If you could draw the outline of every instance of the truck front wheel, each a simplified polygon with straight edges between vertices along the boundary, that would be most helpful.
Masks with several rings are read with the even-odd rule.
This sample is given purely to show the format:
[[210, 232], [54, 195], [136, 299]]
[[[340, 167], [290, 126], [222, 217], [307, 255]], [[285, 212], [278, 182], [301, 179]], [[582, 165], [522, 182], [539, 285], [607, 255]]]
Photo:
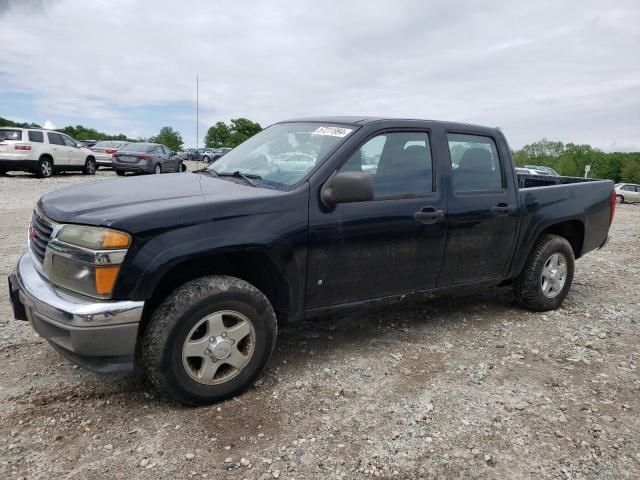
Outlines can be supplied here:
[[531, 252], [521, 273], [514, 283], [514, 292], [517, 300], [524, 307], [534, 311], [545, 311], [559, 308], [569, 291], [573, 280], [575, 260], [572, 248], [568, 241], [562, 236], [546, 234], [542, 236]]
[[178, 288], [155, 310], [141, 340], [140, 359], [147, 377], [159, 391], [184, 404], [191, 405], [205, 405], [221, 401], [239, 394], [253, 383], [265, 368], [275, 346], [277, 331], [276, 317], [270, 302], [257, 288], [238, 278], [226, 276], [210, 276], [191, 281]]

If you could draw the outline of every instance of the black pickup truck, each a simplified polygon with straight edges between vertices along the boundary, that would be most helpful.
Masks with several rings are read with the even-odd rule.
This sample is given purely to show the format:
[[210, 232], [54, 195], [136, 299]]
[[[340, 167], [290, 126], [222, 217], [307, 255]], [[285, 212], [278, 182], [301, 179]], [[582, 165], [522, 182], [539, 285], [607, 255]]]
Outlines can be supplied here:
[[420, 120], [338, 117], [293, 120], [275, 124], [243, 143], [208, 168], [198, 172], [113, 180], [72, 187], [43, 195], [33, 213], [28, 235], [29, 248], [8, 280], [16, 319], [27, 320], [52, 346], [79, 363], [99, 371], [142, 370], [159, 390], [186, 404], [207, 404], [236, 395], [257, 379], [274, 349], [278, 325], [346, 308], [361, 308], [381, 303], [463, 293], [509, 283], [522, 307], [538, 311], [558, 308], [568, 293], [574, 276], [574, 260], [605, 244], [616, 204], [612, 181], [516, 174], [507, 142], [499, 129], [462, 124]]

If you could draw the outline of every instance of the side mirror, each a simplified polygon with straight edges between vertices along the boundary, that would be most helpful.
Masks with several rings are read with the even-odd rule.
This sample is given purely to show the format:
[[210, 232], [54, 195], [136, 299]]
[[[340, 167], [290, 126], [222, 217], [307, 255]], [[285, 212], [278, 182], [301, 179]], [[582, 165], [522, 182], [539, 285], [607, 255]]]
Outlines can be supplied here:
[[321, 199], [327, 206], [332, 207], [340, 203], [349, 203], [369, 201], [374, 198], [373, 178], [370, 174], [363, 172], [342, 172], [337, 174], [324, 185], [321, 194]]

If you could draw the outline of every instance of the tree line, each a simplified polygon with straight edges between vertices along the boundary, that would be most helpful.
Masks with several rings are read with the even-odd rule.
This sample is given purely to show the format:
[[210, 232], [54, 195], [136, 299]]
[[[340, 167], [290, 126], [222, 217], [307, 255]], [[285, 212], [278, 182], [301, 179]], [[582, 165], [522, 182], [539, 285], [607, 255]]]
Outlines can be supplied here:
[[640, 183], [640, 152], [624, 153], [620, 152], [606, 153], [587, 144], [575, 144], [543, 139], [539, 141], [526, 145], [522, 149], [511, 152], [516, 166], [535, 165], [549, 166], [555, 170], [561, 175], [570, 176], [583, 176], [586, 164], [590, 166], [589, 178], [611, 179], [616, 183], [624, 182]]
[[[640, 183], [640, 152], [624, 153], [620, 152], [606, 153], [587, 144], [577, 144], [543, 139], [526, 145], [521, 149], [511, 152], [516, 166], [535, 165], [549, 166], [562, 175], [569, 176], [583, 176], [586, 164], [590, 166], [589, 178], [610, 179], [617, 183], [621, 182]], [[233, 148], [262, 130], [261, 124], [245, 118], [235, 118], [228, 123], [218, 122], [209, 128], [204, 139], [205, 147], [210, 148], [228, 147]], [[112, 135], [79, 125], [56, 129], [79, 141], [91, 139], [100, 140], [145, 141], [164, 144], [175, 151], [180, 151], [183, 147], [183, 140], [181, 134], [169, 126], [162, 127], [158, 134], [147, 139], [142, 138], [132, 139], [123, 134]], [[0, 126], [28, 128], [42, 128], [38, 124], [16, 122], [0, 117]]]

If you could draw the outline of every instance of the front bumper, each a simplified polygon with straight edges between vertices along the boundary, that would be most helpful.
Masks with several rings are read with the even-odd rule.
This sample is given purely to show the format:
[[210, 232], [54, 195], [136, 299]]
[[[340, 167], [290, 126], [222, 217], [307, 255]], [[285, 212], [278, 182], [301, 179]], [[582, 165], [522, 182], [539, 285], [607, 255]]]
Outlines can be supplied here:
[[9, 277], [10, 296], [16, 319], [29, 321], [38, 334], [50, 342], [54, 347], [77, 363], [95, 371], [108, 372], [132, 371], [138, 328], [144, 305], [144, 301], [101, 301], [71, 295], [57, 289], [40, 275], [35, 268], [30, 253], [26, 253], [20, 260], [15, 270]]

